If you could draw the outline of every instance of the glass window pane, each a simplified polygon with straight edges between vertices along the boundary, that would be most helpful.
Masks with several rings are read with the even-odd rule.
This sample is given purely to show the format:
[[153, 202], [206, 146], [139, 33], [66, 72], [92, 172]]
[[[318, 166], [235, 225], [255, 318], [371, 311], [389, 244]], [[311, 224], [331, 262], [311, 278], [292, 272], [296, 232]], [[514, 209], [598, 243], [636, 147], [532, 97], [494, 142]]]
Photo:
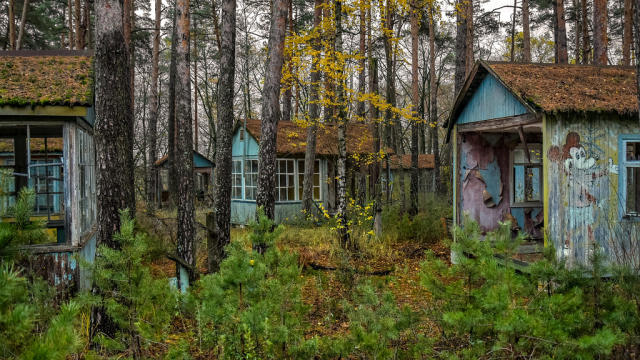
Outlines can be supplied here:
[[313, 194], [314, 200], [320, 200], [320, 188], [318, 187], [314, 187], [313, 190]]
[[626, 172], [626, 214], [633, 216], [640, 216], [640, 167], [627, 167]]
[[526, 167], [525, 185], [526, 201], [532, 202], [541, 200], [540, 187], [540, 167]]
[[525, 173], [523, 164], [514, 166], [514, 170], [513, 174], [514, 174], [513, 182], [514, 190], [513, 188], [514, 198], [514, 202], [518, 203], [525, 201], [525, 181], [524, 179]]
[[513, 150], [513, 158], [514, 163], [524, 163], [526, 162], [526, 158], [524, 149], [520, 148], [518, 148]]
[[627, 142], [626, 145], [626, 160], [629, 161], [636, 161], [640, 160], [640, 142]]

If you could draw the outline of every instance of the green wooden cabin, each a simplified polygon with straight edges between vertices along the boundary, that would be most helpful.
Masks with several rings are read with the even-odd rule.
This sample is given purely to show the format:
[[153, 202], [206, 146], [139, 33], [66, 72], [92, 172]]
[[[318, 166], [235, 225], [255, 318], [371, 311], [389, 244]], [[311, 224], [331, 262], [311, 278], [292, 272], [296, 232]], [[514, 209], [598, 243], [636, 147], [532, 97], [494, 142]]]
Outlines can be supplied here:
[[0, 195], [0, 215], [3, 221], [12, 221], [11, 208], [19, 191], [24, 187], [32, 187], [36, 195], [33, 220], [44, 221], [48, 238], [43, 244], [22, 244], [24, 250], [31, 253], [29, 266], [60, 290], [69, 291], [88, 286], [87, 275], [79, 268], [75, 254], [91, 262], [95, 254], [96, 213], [95, 150], [93, 138], [94, 113], [92, 108], [93, 98], [91, 75], [92, 60], [89, 54], [84, 52], [52, 51], [20, 51], [16, 52], [0, 52], [0, 168], [2, 172]]
[[569, 265], [586, 264], [595, 248], [599, 249], [612, 261], [640, 264], [640, 131], [634, 69], [629, 67], [538, 64], [490, 63], [479, 61], [474, 67], [457, 99], [447, 126], [447, 140], [453, 141], [454, 157], [454, 220], [461, 225], [465, 216], [478, 222], [484, 231], [494, 230], [501, 221], [511, 221], [514, 231], [525, 231], [531, 240], [540, 239], [547, 246], [553, 245], [558, 258], [566, 260]]

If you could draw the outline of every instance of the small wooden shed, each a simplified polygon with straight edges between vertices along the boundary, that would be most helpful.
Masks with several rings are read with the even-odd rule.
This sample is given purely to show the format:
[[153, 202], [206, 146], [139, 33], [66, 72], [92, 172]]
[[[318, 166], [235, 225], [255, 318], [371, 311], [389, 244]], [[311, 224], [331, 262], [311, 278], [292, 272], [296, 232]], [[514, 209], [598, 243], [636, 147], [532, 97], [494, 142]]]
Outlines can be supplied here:
[[3, 179], [0, 200], [1, 221], [13, 221], [9, 209], [15, 203], [18, 192], [24, 187], [32, 187], [36, 195], [34, 212], [35, 220], [44, 221], [49, 236], [47, 242], [42, 244], [25, 244], [24, 249], [32, 254], [29, 260], [31, 268], [61, 290], [70, 291], [89, 285], [87, 275], [77, 264], [76, 255], [89, 261], [94, 259], [96, 244], [96, 216], [95, 149], [93, 138], [94, 112], [91, 70], [92, 60], [89, 53], [76, 51], [16, 51], [12, 52], [0, 52], [0, 166], [8, 179]]
[[461, 225], [465, 216], [477, 221], [485, 231], [494, 230], [500, 221], [509, 220], [532, 239], [544, 239], [545, 246], [554, 245], [558, 258], [566, 260], [568, 264], [587, 264], [594, 249], [600, 249], [612, 261], [623, 262], [638, 261], [640, 246], [640, 131], [634, 69], [627, 67], [541, 64], [491, 63], [479, 61], [475, 65], [456, 101], [447, 125], [447, 141], [452, 140], [454, 151], [454, 220]]
[[[304, 164], [307, 129], [293, 122], [281, 121], [278, 125], [277, 141], [276, 196], [275, 215], [276, 223], [295, 219], [301, 215], [301, 203], [304, 174]], [[261, 131], [261, 120], [250, 119], [246, 121], [239, 121], [235, 128], [232, 145], [232, 184], [231, 221], [235, 224], [245, 224], [255, 219], [258, 171], [258, 154]], [[336, 206], [336, 177], [337, 173], [336, 162], [338, 154], [337, 124], [322, 124], [318, 127], [317, 135], [313, 198], [316, 203], [331, 211]], [[350, 166], [355, 166], [355, 159], [373, 153], [373, 140], [370, 127], [365, 124], [347, 124], [347, 150]]]
[[[209, 201], [212, 196], [214, 163], [202, 154], [194, 150], [193, 153], [194, 175], [194, 190], [197, 200], [202, 201]], [[168, 156], [166, 155], [155, 162], [156, 172], [156, 181], [155, 198], [157, 203], [160, 207], [167, 204], [170, 199], [169, 179]]]

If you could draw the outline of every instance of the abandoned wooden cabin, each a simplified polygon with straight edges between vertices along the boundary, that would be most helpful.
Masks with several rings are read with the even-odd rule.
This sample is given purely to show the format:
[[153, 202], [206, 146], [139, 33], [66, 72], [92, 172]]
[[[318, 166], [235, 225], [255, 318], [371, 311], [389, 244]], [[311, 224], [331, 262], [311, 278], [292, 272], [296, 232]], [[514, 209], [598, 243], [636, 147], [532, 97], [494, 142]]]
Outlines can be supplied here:
[[484, 231], [494, 230], [500, 221], [509, 220], [532, 239], [544, 239], [545, 246], [553, 245], [558, 258], [566, 260], [568, 265], [586, 264], [595, 247], [601, 249], [609, 260], [619, 262], [638, 261], [640, 228], [640, 137], [635, 72], [631, 67], [489, 63], [481, 61], [476, 63], [456, 101], [447, 126], [447, 142], [451, 137], [454, 147], [454, 222], [461, 225], [465, 216], [478, 222]]
[[[389, 162], [384, 161], [382, 167], [384, 172], [388, 173], [382, 178], [384, 183], [387, 177], [390, 179], [391, 187], [393, 192], [393, 184], [396, 183], [399, 176], [405, 176], [405, 181], [410, 181], [411, 171], [412, 167], [411, 160], [411, 154], [406, 154], [402, 155], [389, 155]], [[418, 160], [419, 192], [422, 193], [427, 193], [432, 187], [433, 178], [431, 175], [435, 165], [435, 159], [433, 154], [418, 154]]]
[[[301, 214], [301, 203], [304, 173], [304, 162], [306, 147], [306, 129], [293, 122], [281, 121], [278, 125], [277, 141], [276, 194], [275, 217], [276, 223], [298, 218]], [[258, 155], [261, 131], [261, 121], [252, 119], [245, 121], [239, 121], [235, 129], [232, 144], [232, 185], [231, 218], [233, 224], [245, 224], [255, 219], [258, 170]], [[336, 207], [336, 162], [338, 153], [337, 124], [322, 124], [317, 131], [317, 137], [313, 197], [315, 203], [331, 212]], [[347, 145], [349, 176], [353, 176], [355, 169], [359, 169], [358, 160], [373, 153], [373, 141], [370, 127], [364, 124], [347, 124]]]
[[[194, 189], [196, 200], [207, 203], [212, 200], [213, 176], [214, 163], [202, 154], [194, 150], [193, 153]], [[170, 200], [170, 187], [169, 180], [168, 157], [166, 155], [155, 162], [156, 172], [155, 190], [154, 193], [156, 204], [160, 207], [167, 205]]]
[[95, 252], [96, 201], [95, 174], [95, 149], [93, 139], [94, 112], [92, 107], [93, 99], [91, 75], [91, 57], [85, 52], [36, 52], [21, 51], [0, 53], [0, 166], [4, 171], [0, 200], [2, 221], [13, 221], [10, 209], [15, 202], [18, 192], [25, 187], [33, 188], [35, 195], [34, 219], [43, 221], [49, 234], [47, 244], [23, 244], [25, 250], [30, 253], [28, 266], [59, 289], [66, 291], [88, 286], [87, 274], [79, 267], [75, 255], [92, 262]]

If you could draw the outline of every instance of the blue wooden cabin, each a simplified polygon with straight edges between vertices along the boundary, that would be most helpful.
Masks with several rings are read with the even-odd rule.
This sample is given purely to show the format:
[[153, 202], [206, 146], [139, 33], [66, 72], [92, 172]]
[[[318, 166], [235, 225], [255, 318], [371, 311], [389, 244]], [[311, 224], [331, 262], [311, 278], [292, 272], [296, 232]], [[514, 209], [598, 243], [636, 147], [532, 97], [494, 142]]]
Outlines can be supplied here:
[[[208, 202], [212, 199], [213, 179], [213, 175], [214, 163], [202, 154], [194, 150], [193, 152], [194, 180], [194, 190], [197, 200], [201, 201]], [[154, 193], [156, 203], [160, 207], [167, 205], [170, 200], [169, 178], [168, 161], [168, 155], [166, 155], [155, 162], [156, 172], [155, 171], [156, 179], [155, 183], [156, 187]]]
[[531, 240], [542, 240], [546, 246], [553, 245], [558, 258], [566, 260], [569, 265], [587, 263], [594, 249], [599, 248], [611, 261], [639, 263], [640, 245], [640, 133], [634, 68], [539, 64], [492, 63], [481, 61], [476, 63], [457, 99], [447, 125], [447, 141], [452, 140], [454, 151], [454, 221], [461, 226], [465, 216], [478, 222], [484, 232], [496, 229], [500, 221], [511, 221], [513, 229], [526, 232]]
[[[301, 205], [307, 130], [293, 122], [281, 121], [278, 125], [277, 141], [276, 196], [275, 214], [276, 222], [284, 222], [293, 220], [301, 216]], [[258, 157], [261, 129], [261, 120], [250, 119], [245, 121], [239, 121], [235, 128], [232, 145], [232, 187], [231, 218], [232, 224], [246, 224], [255, 219], [258, 170]], [[332, 212], [336, 205], [336, 161], [338, 152], [337, 129], [336, 124], [322, 124], [318, 127], [317, 136], [313, 197], [317, 207], [321, 206]], [[347, 124], [347, 151], [353, 164], [354, 155], [370, 154], [374, 151], [371, 131], [366, 124]]]
[[42, 221], [46, 228], [47, 237], [38, 244], [18, 244], [30, 254], [27, 265], [61, 291], [66, 292], [89, 286], [88, 275], [78, 266], [76, 254], [88, 261], [93, 261], [96, 247], [96, 214], [95, 149], [93, 138], [94, 113], [92, 108], [93, 98], [91, 73], [92, 61], [89, 53], [62, 51], [16, 51], [12, 52], [0, 52], [0, 168], [2, 172], [0, 184], [0, 221], [14, 222], [12, 207], [20, 190], [28, 186], [35, 191], [35, 203], [32, 220]]

